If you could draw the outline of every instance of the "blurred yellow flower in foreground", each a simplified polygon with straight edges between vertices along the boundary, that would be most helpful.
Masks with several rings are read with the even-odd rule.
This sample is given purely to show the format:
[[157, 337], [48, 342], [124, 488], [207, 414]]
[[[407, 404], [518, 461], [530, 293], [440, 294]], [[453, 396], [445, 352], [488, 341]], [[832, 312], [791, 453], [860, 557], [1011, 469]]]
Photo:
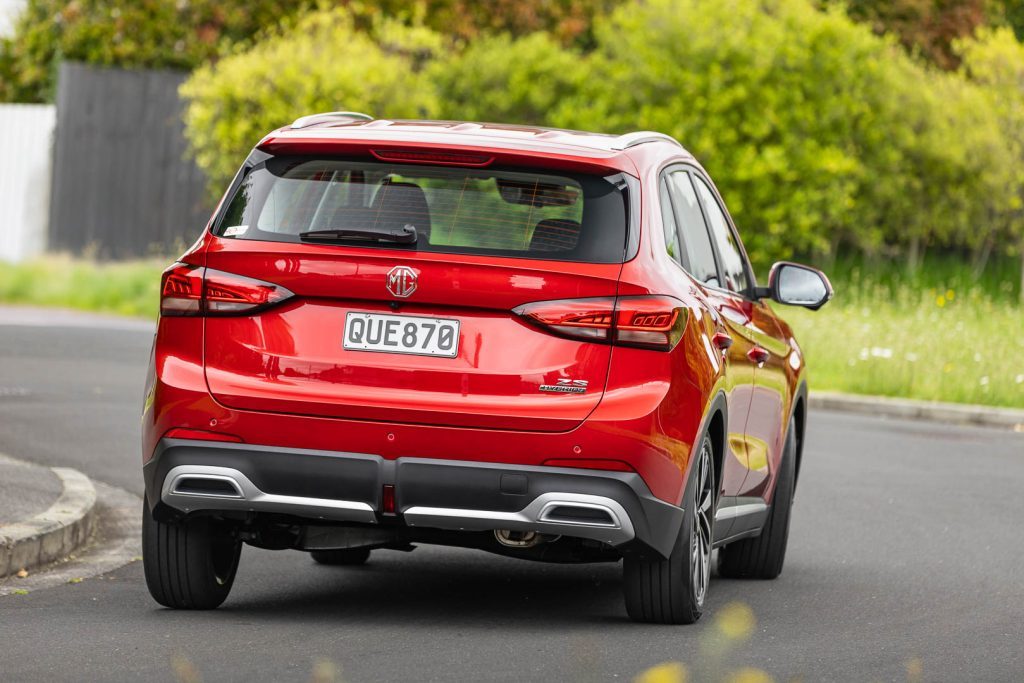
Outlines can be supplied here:
[[634, 679], [634, 683], [686, 683], [687, 679], [687, 671], [684, 665], [678, 662], [667, 662], [655, 666], [641, 673]]
[[907, 679], [909, 683], [918, 683], [923, 680], [923, 661], [918, 657], [914, 657], [907, 661], [906, 665]]
[[748, 605], [738, 602], [733, 602], [724, 606], [719, 612], [716, 618], [715, 624], [718, 630], [726, 637], [732, 639], [745, 639], [752, 633], [756, 625], [756, 619], [752, 610]]
[[774, 679], [768, 674], [762, 670], [753, 668], [744, 668], [732, 673], [726, 680], [730, 683], [772, 683]]

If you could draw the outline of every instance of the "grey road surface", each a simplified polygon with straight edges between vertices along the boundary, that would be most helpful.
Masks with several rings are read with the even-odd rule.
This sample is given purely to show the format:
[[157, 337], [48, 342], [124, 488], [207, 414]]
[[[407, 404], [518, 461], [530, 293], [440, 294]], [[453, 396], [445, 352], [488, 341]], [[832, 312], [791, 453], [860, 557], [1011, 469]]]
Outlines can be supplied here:
[[[708, 615], [693, 627], [640, 626], [627, 621], [621, 599], [619, 565], [555, 566], [498, 558], [474, 551], [422, 547], [409, 554], [380, 550], [364, 568], [317, 567], [303, 553], [245, 550], [234, 591], [222, 609], [204, 614], [159, 609], [147, 595], [139, 563], [81, 583], [0, 598], [0, 677], [3, 681], [176, 680], [236, 681], [334, 679], [348, 681], [627, 680], [663, 661], [683, 661], [698, 679], [720, 680], [725, 674], [748, 666], [763, 669], [778, 680], [893, 681], [1024, 681], [1024, 546], [1020, 525], [1024, 510], [1024, 434], [820, 413], [813, 415], [783, 577], [774, 582], [713, 581]], [[145, 328], [93, 329], [79, 325], [5, 325], [0, 315], [0, 451], [43, 464], [72, 466], [99, 480], [141, 494], [138, 409], [151, 334]], [[742, 616], [748, 607], [757, 623], [745, 638]]]

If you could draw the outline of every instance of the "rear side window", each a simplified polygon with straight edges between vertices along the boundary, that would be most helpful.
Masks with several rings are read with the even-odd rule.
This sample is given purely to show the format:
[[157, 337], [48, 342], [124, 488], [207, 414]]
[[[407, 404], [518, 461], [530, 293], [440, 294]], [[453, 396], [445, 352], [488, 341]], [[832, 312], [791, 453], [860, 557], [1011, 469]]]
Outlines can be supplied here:
[[678, 263], [683, 264], [678, 230], [670, 199], [668, 193], [667, 186], [663, 180], [661, 191], [660, 200], [660, 204], [662, 216], [662, 223], [667, 251], [670, 257]]
[[680, 170], [669, 174], [669, 186], [678, 226], [682, 241], [683, 258], [682, 264], [693, 277], [702, 283], [717, 287], [720, 286], [714, 253], [706, 225], [688, 172]]
[[405, 248], [428, 252], [467, 253], [599, 263], [621, 263], [626, 248], [627, 200], [620, 177], [507, 169], [470, 169], [334, 159], [275, 157], [253, 167], [229, 201], [215, 233], [227, 238], [290, 242], [302, 241], [301, 233], [329, 230], [361, 231], [369, 229], [388, 230], [415, 227], [417, 243], [406, 245], [351, 236], [337, 243], [348, 246]]
[[726, 280], [726, 287], [733, 292], [742, 293], [747, 292], [749, 285], [746, 266], [741, 249], [724, 213], [714, 194], [705, 182], [697, 176], [695, 180], [708, 216], [708, 221], [715, 239], [722, 262], [723, 274]]

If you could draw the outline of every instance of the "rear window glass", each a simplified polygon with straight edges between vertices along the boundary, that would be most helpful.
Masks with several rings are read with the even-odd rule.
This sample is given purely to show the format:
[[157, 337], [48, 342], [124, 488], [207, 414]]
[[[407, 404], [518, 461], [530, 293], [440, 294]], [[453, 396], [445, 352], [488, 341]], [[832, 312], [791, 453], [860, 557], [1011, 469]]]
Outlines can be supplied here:
[[[603, 177], [572, 173], [493, 169], [474, 169], [346, 160], [274, 157], [254, 167], [243, 180], [222, 215], [215, 233], [227, 238], [290, 242], [303, 241], [302, 232], [349, 230], [349, 239], [328, 242], [349, 246], [397, 248], [446, 253], [479, 253], [503, 256], [602, 263], [621, 262], [625, 254], [627, 218], [626, 199], [619, 176]], [[351, 233], [408, 230], [412, 225], [417, 236], [415, 245], [365, 239]]]

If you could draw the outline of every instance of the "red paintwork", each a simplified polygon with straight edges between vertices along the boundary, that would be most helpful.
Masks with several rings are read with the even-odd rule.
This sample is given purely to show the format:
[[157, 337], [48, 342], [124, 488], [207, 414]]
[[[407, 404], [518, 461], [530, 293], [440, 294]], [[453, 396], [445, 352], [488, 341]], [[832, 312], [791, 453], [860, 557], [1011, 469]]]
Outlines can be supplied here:
[[[413, 456], [533, 465], [554, 464], [638, 471], [658, 498], [679, 503], [691, 450], [719, 392], [726, 394], [729, 410], [722, 490], [725, 494], [770, 496], [792, 405], [804, 372], [788, 327], [764, 304], [700, 286], [668, 258], [663, 241], [656, 187], [659, 171], [672, 161], [696, 164], [687, 152], [667, 142], [646, 143], [621, 151], [612, 149], [614, 137], [519, 127], [464, 124], [377, 123], [272, 133], [259, 146], [268, 151], [369, 153], [370, 149], [425, 149], [485, 153], [500, 163], [622, 171], [638, 177], [641, 187], [639, 252], [626, 264], [602, 265], [217, 238], [208, 229], [180, 261], [278, 284], [295, 294], [288, 301], [248, 317], [161, 317], [154, 346], [144, 415], [143, 454], [148, 461], [159, 439], [173, 429], [197, 430], [260, 445], [370, 453], [392, 458]], [[515, 307], [536, 301], [649, 294], [674, 297], [687, 312], [683, 337], [670, 353], [556, 337], [510, 313]], [[413, 268], [419, 276], [416, 294], [400, 303], [398, 313], [457, 317], [462, 323], [459, 354], [453, 359], [345, 351], [341, 346], [344, 315], [349, 310], [390, 312], [395, 299], [385, 291], [386, 273], [397, 264]], [[589, 381], [587, 394], [542, 394], [537, 387], [565, 377]], [[711, 341], [715, 334], [728, 334], [733, 342], [724, 352]], [[756, 346], [768, 354], [760, 367], [746, 355]]]

